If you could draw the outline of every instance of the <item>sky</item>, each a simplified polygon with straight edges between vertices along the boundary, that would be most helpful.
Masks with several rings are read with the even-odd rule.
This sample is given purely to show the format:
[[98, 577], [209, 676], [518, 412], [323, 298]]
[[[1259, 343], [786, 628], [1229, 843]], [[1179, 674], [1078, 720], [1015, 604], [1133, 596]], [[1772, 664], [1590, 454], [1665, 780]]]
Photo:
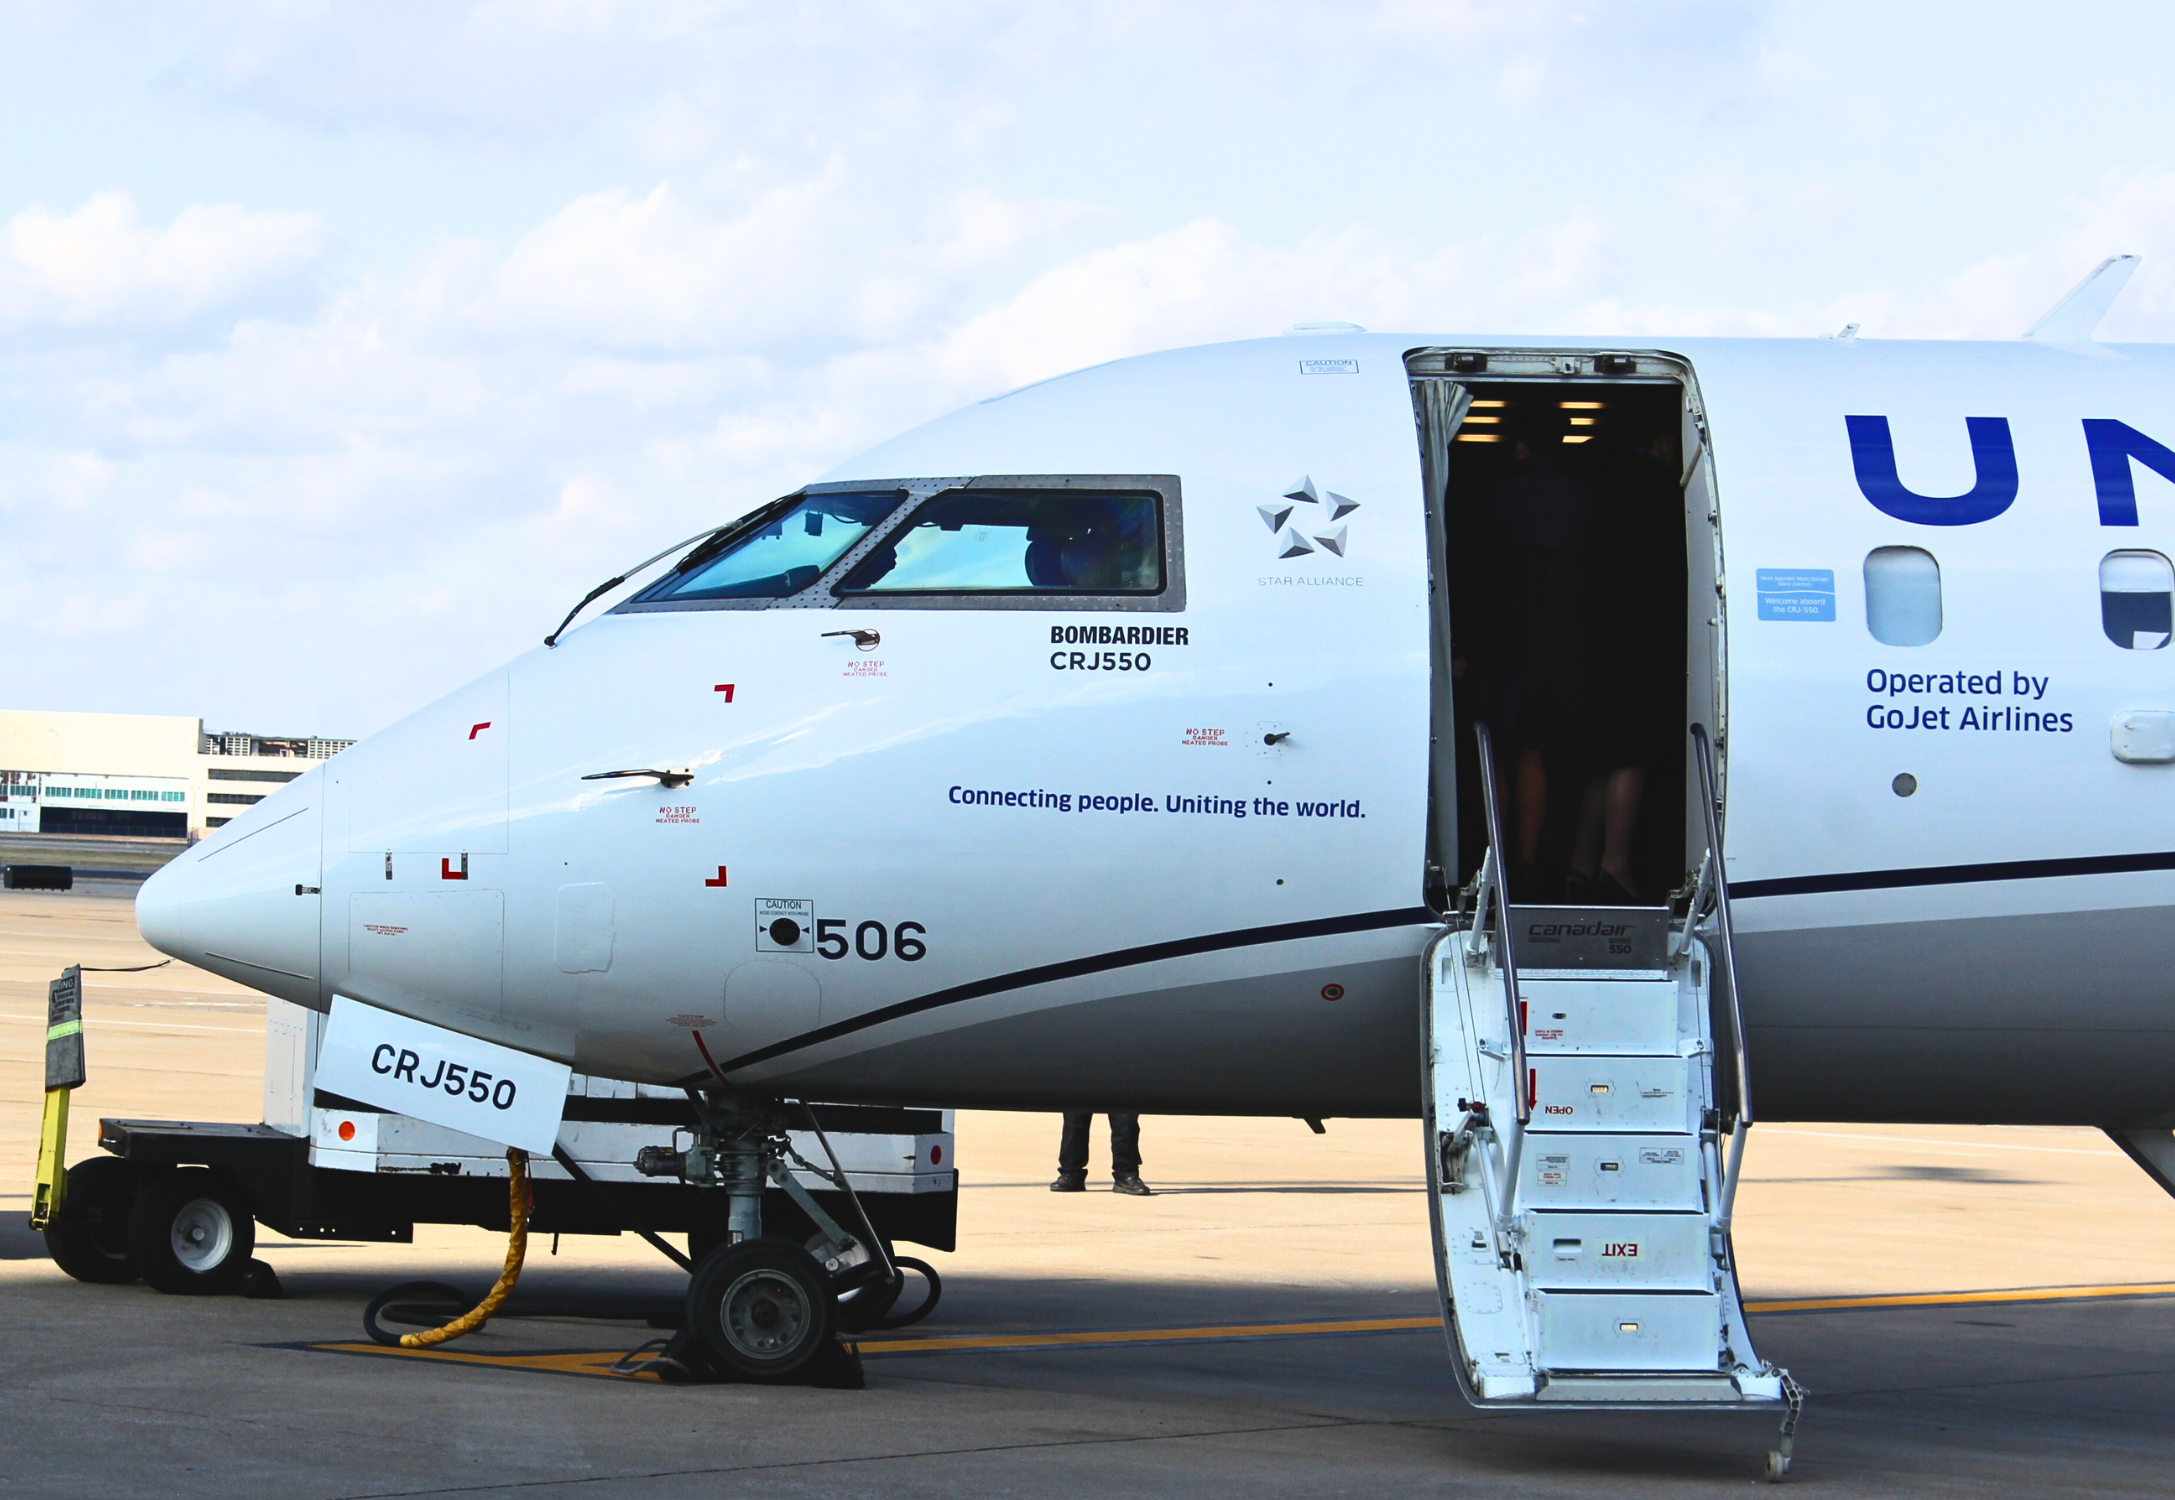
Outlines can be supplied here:
[[1335, 319], [1412, 333], [1822, 336], [1857, 321], [1866, 337], [2012, 338], [2109, 253], [2146, 257], [2101, 338], [2175, 339], [2175, 93], [2164, 84], [2175, 14], [2163, 5], [1714, 0], [1072, 0], [1072, 4], [539, 0], [143, 4], [0, 0], [0, 627], [8, 643], [0, 707], [202, 716], [210, 729], [349, 737], [369, 733], [533, 645], [588, 588], [671, 542], [799, 485], [903, 428], [1017, 385], [1113, 357]]

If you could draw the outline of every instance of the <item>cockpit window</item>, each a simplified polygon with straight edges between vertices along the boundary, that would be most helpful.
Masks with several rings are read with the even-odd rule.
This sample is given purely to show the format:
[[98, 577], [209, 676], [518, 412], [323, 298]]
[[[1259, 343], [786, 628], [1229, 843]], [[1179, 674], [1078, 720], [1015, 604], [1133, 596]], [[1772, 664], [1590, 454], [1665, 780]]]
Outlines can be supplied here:
[[1153, 595], [1164, 589], [1161, 501], [1155, 494], [1048, 489], [951, 491], [928, 500], [854, 568], [836, 590], [841, 596], [898, 594]]
[[782, 598], [806, 588], [902, 501], [900, 490], [841, 492], [789, 497], [764, 508], [695, 548], [665, 577], [630, 602]]

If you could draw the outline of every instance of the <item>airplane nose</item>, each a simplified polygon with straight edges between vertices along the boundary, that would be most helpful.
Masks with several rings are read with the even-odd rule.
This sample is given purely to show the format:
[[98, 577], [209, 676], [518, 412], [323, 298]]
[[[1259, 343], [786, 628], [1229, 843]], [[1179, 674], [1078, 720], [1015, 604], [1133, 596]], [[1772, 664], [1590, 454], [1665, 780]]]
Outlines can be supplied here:
[[321, 1003], [320, 989], [321, 773], [312, 773], [289, 784], [154, 874], [143, 886], [136, 901], [136, 920], [144, 939], [161, 952], [280, 998], [315, 1007]]

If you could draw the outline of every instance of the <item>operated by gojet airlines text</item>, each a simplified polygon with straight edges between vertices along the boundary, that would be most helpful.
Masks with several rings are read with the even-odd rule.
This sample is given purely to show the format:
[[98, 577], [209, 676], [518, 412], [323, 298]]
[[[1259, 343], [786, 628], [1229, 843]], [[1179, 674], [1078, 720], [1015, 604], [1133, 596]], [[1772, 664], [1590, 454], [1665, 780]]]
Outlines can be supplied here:
[[2052, 678], [2019, 671], [1902, 673], [1876, 668], [1865, 674], [1866, 689], [1891, 701], [1870, 703], [1863, 714], [1866, 727], [1877, 730], [1973, 731], [2003, 733], [2071, 733], [2075, 727], [2073, 712], [1984, 701], [1963, 704], [1899, 703], [1892, 700], [1905, 697], [2011, 699], [2020, 704], [2040, 705], [2049, 690]]

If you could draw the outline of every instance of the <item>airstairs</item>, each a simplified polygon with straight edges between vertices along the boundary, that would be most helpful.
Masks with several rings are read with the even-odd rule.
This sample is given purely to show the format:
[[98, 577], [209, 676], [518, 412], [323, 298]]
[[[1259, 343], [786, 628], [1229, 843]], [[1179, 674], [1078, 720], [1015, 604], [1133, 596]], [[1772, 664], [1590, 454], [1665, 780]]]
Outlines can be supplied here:
[[1430, 1175], [1439, 1282], [1455, 1367], [1466, 1396], [1480, 1408], [1765, 1408], [1785, 1414], [1783, 1441], [1767, 1460], [1771, 1479], [1786, 1471], [1801, 1393], [1788, 1374], [1755, 1354], [1739, 1295], [1729, 1226], [1752, 1106], [1738, 1014], [1710, 748], [1703, 730], [1694, 729], [1709, 845], [1685, 916], [1667, 908], [1525, 906], [1506, 903], [1491, 749], [1480, 730], [1491, 848], [1462, 918], [1427, 949], [1424, 976]]

